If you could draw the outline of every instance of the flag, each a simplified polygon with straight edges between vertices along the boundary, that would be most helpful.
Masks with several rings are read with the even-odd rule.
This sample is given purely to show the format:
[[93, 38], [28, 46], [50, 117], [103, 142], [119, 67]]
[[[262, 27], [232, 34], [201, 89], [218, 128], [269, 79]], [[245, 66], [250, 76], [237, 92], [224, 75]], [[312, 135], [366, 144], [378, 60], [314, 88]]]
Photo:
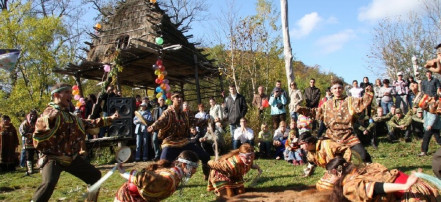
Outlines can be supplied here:
[[0, 49], [0, 68], [10, 72], [14, 69], [18, 58], [20, 53], [20, 51], [16, 49]]

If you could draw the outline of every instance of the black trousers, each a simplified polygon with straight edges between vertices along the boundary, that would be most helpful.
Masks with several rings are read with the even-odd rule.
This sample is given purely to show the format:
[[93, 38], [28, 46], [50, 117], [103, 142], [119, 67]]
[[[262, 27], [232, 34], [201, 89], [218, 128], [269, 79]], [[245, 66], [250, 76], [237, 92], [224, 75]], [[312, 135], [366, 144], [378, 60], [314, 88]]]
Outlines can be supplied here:
[[436, 142], [441, 145], [440, 129], [432, 129], [430, 130], [429, 130], [424, 133], [423, 140], [421, 148], [422, 153], [423, 152], [428, 152], [428, 149], [431, 137], [432, 137], [433, 134], [435, 137]]
[[87, 161], [80, 157], [76, 157], [69, 166], [63, 166], [58, 163], [54, 160], [49, 160], [44, 166], [42, 170], [42, 182], [35, 192], [32, 200], [35, 202], [44, 202], [49, 201], [50, 198], [59, 179], [61, 172], [65, 171], [77, 177], [86, 183], [91, 185], [98, 181], [101, 177], [101, 172]]
[[364, 162], [370, 162], [368, 163], [372, 162], [372, 160], [370, 154], [369, 154], [361, 143], [357, 144], [351, 147], [352, 150], [358, 153], [363, 161]]
[[207, 164], [207, 163], [210, 159], [210, 157], [208, 153], [203, 150], [202, 149], [202, 148], [192, 143], [190, 143], [182, 147], [167, 147], [163, 148], [160, 159], [165, 159], [171, 161], [175, 161], [176, 159], [182, 151], [189, 150], [190, 150], [196, 153], [203, 164]]

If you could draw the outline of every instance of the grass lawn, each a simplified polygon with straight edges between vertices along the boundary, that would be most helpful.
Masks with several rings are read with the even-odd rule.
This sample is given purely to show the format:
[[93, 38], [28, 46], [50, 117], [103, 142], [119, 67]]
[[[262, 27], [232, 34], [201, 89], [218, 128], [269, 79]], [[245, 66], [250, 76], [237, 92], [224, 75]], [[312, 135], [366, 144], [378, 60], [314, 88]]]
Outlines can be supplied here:
[[[293, 166], [282, 160], [277, 160], [259, 159], [255, 161], [264, 171], [257, 184], [254, 188], [263, 190], [288, 189], [298, 190], [306, 186], [314, 185], [317, 180], [321, 177], [324, 169], [318, 168], [313, 176], [306, 178], [301, 177], [304, 166]], [[402, 141], [398, 143], [392, 144], [381, 142], [378, 150], [373, 150], [372, 146], [367, 148], [372, 157], [373, 161], [380, 163], [390, 168], [395, 168], [409, 174], [413, 169], [422, 168], [424, 173], [433, 175], [431, 168], [431, 156], [421, 157], [416, 157], [420, 150], [421, 140], [415, 140], [411, 143], [405, 143]], [[25, 170], [20, 167], [17, 171], [10, 173], [0, 173], [0, 201], [29, 201], [41, 180], [40, 174], [34, 174], [30, 177], [24, 177]], [[178, 191], [166, 201], [211, 201], [215, 200], [215, 195], [211, 192], [206, 191], [207, 182], [203, 180], [202, 172], [200, 168], [184, 189], [181, 195]], [[82, 181], [67, 173], [63, 172], [50, 201], [82, 201], [82, 193], [86, 190], [86, 186]], [[114, 174], [109, 180], [104, 183], [101, 189], [99, 201], [113, 201], [114, 195], [117, 189], [121, 186], [124, 181], [118, 174]], [[246, 188], [253, 177], [257, 175], [257, 171], [251, 170], [246, 176]], [[99, 167], [103, 175], [112, 168], [113, 165], [103, 165]], [[439, 146], [433, 141], [431, 141], [429, 155], [433, 153]], [[137, 168], [141, 165], [135, 165]]]

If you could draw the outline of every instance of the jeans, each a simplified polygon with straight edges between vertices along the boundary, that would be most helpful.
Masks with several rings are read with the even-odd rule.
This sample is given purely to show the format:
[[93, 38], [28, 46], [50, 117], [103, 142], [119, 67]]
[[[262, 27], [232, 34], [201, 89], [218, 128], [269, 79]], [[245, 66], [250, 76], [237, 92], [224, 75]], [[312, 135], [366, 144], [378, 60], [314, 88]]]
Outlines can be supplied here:
[[[135, 161], [137, 161], [141, 160], [141, 156], [143, 161], [147, 161], [149, 156], [148, 157], [148, 152], [149, 134], [145, 131], [137, 134], [136, 135], [136, 148]], [[142, 150], [142, 155], [141, 153]]]
[[160, 142], [161, 142], [158, 137], [158, 132], [156, 131], [154, 132], [153, 133], [152, 138], [153, 148], [155, 155], [154, 159], [159, 159], [159, 158], [161, 155], [161, 149]]
[[296, 112], [292, 112], [291, 114], [291, 118], [295, 121], [297, 122], [298, 118], [298, 113]]
[[413, 106], [413, 101], [415, 97], [416, 96], [412, 93], [408, 95], [408, 104], [410, 107], [411, 110]]
[[24, 147], [23, 147], [20, 154], [20, 163], [19, 161], [20, 167], [26, 167], [26, 155]]
[[391, 102], [381, 102], [381, 106], [383, 109], [383, 114], [387, 114], [389, 113], [391, 108], [393, 104], [392, 100]]
[[432, 129], [430, 130], [429, 130], [424, 133], [422, 145], [421, 147], [421, 151], [427, 153], [428, 151], [429, 143], [432, 136], [433, 134], [435, 137], [435, 139], [438, 144], [441, 145], [440, 129]]
[[403, 110], [403, 114], [406, 114], [408, 110], [408, 104], [407, 95], [397, 95], [396, 97], [396, 101], [395, 105], [398, 109], [398, 107], [402, 109]]

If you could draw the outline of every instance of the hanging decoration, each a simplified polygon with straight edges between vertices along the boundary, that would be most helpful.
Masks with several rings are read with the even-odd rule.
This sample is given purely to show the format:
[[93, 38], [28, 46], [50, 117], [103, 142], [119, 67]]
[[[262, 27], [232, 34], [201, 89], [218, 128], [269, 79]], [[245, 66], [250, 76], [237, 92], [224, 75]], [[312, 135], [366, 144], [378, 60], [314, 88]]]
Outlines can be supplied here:
[[168, 74], [161, 58], [160, 56], [155, 63], [152, 66], [154, 70], [154, 74], [158, 77], [155, 79], [155, 83], [159, 85], [155, 88], [156, 96], [156, 98], [160, 98], [160, 97], [164, 98], [166, 104], [169, 105], [172, 103], [170, 99], [171, 97], [171, 91], [170, 93], [171, 88], [169, 84], [169, 80], [164, 78], [168, 75]]
[[80, 90], [78, 86], [77, 85], [73, 85], [75, 86], [72, 86], [72, 95], [74, 96], [74, 100], [76, 100], [77, 101], [75, 106], [78, 110], [82, 105], [85, 105], [85, 101], [83, 97], [81, 97], [80, 92]]

